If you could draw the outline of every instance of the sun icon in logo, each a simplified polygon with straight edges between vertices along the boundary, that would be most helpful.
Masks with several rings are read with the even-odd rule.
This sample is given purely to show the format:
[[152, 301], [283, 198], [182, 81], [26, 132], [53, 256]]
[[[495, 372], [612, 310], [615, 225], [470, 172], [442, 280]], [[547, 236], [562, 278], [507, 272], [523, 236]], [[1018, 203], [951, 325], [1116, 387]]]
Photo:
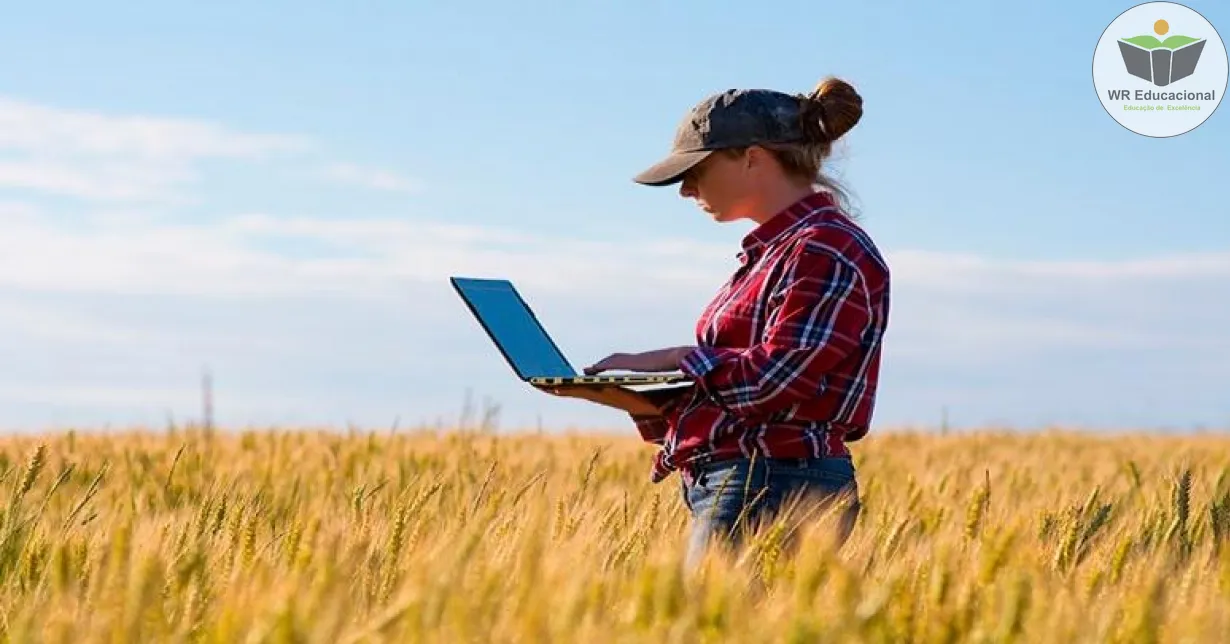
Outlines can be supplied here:
[[1155, 22], [1154, 26], [1154, 30], [1159, 36], [1164, 35], [1169, 31], [1169, 26], [1167, 20], [1161, 19]]

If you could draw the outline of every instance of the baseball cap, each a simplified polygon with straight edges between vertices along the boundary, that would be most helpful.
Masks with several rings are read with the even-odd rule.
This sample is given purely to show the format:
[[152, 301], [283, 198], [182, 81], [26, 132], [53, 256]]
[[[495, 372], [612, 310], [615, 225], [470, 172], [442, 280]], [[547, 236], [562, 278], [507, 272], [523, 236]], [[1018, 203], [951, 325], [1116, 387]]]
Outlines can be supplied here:
[[805, 141], [807, 137], [800, 118], [800, 111], [807, 97], [764, 89], [731, 89], [709, 96], [692, 107], [678, 125], [671, 149], [666, 156], [634, 177], [637, 183], [653, 186], [665, 186], [681, 181], [684, 174], [716, 150], [768, 143], [789, 143]]

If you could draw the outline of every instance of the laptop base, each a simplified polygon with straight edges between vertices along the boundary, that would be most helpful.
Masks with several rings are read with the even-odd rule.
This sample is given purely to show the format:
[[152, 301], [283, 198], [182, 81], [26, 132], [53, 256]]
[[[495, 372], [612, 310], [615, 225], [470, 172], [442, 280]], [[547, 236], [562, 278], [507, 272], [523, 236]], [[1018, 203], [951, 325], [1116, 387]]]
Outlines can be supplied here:
[[564, 386], [596, 386], [619, 385], [650, 385], [689, 382], [693, 379], [689, 376], [680, 374], [663, 374], [659, 375], [643, 374], [633, 374], [631, 375], [604, 375], [582, 376], [546, 377], [532, 377], [526, 380], [530, 384], [537, 387]]

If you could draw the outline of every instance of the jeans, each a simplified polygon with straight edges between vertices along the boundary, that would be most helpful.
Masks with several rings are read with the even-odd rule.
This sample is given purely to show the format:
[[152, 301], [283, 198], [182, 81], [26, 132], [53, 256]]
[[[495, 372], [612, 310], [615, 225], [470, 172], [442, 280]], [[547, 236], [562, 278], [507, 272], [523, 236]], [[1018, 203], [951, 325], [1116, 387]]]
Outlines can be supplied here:
[[684, 502], [692, 514], [693, 524], [687, 552], [687, 568], [694, 568], [709, 547], [716, 543], [736, 549], [745, 543], [746, 538], [786, 511], [791, 511], [788, 535], [782, 548], [789, 553], [797, 546], [797, 528], [802, 520], [828, 509], [837, 501], [835, 545], [839, 546], [847, 540], [861, 509], [853, 462], [848, 456], [817, 459], [757, 459], [739, 458], [712, 462], [696, 468], [692, 482], [685, 477], [682, 484]]

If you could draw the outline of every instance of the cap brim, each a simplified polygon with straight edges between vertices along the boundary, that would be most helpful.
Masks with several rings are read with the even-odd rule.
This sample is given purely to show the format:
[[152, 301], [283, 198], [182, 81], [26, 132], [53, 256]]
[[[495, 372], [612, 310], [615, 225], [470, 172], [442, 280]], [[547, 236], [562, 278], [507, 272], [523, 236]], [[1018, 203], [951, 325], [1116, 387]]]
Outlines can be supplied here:
[[651, 186], [664, 186], [673, 184], [681, 181], [685, 173], [713, 153], [709, 150], [699, 150], [701, 151], [679, 152], [672, 153], [662, 160], [635, 176], [634, 181], [641, 184]]

